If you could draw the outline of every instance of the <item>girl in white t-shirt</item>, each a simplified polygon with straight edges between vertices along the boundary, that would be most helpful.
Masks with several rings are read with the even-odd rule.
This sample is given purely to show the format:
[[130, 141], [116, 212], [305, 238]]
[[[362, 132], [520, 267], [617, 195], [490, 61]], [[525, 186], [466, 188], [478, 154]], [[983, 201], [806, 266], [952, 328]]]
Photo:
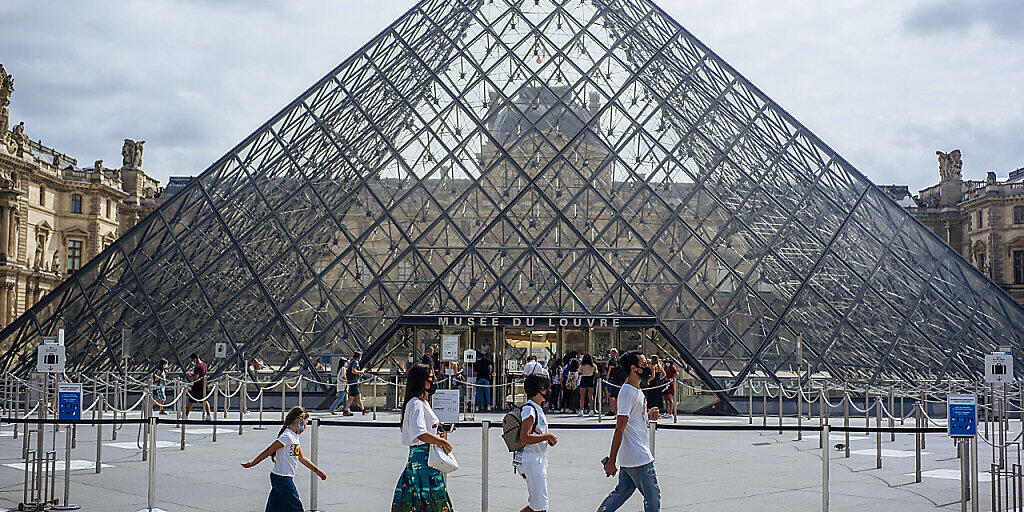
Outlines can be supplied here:
[[526, 377], [524, 384], [524, 389], [529, 400], [521, 409], [521, 417], [520, 442], [525, 446], [517, 455], [520, 470], [527, 482], [529, 497], [527, 506], [519, 512], [540, 512], [548, 510], [547, 473], [547, 448], [557, 443], [557, 437], [548, 431], [547, 421], [541, 405], [546, 401], [551, 389], [550, 381], [546, 375], [533, 374]]
[[245, 468], [250, 468], [258, 464], [267, 457], [271, 457], [275, 464], [270, 474], [271, 488], [265, 512], [304, 512], [303, 507], [293, 480], [299, 463], [307, 467], [324, 481], [328, 477], [324, 472], [303, 455], [299, 442], [299, 436], [306, 428], [309, 422], [309, 415], [304, 408], [297, 406], [289, 410], [277, 439], [254, 459], [250, 462], [240, 464]]
[[428, 465], [429, 446], [434, 444], [449, 454], [452, 450], [452, 446], [446, 439], [446, 434], [439, 431], [440, 423], [428, 401], [436, 387], [433, 369], [426, 364], [418, 363], [409, 368], [402, 418], [401, 436], [403, 444], [409, 446], [409, 459], [395, 490], [391, 512], [452, 512], [452, 504], [446, 489], [446, 484], [442, 473]]

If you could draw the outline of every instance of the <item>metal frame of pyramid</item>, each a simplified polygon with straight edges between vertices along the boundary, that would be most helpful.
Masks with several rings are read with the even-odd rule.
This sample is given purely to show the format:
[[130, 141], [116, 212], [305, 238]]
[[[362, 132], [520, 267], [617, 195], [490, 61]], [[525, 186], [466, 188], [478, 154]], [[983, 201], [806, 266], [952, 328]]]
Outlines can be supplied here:
[[1008, 296], [882, 193], [853, 167], [654, 4], [645, 0], [423, 0], [290, 104], [0, 333], [3, 368], [28, 373], [38, 340], [65, 326], [69, 356], [78, 372], [123, 371], [118, 345], [122, 327], [132, 327], [138, 348], [131, 367], [142, 368], [161, 356], [183, 365], [188, 353], [211, 354], [215, 342], [228, 342], [234, 362], [256, 355], [282, 362], [282, 371], [301, 365], [322, 381], [310, 356], [343, 347], [380, 352], [407, 315], [474, 313], [650, 316], [710, 386], [725, 390], [753, 375], [773, 379], [800, 374], [796, 340], [800, 334], [807, 374], [859, 382], [942, 380], [976, 377], [981, 355], [997, 345], [1022, 346], [1024, 311]]

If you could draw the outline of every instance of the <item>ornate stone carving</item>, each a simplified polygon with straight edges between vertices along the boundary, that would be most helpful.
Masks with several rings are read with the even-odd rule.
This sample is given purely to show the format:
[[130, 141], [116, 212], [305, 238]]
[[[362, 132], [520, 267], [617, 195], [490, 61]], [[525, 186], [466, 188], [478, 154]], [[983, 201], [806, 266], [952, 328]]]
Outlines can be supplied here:
[[0, 63], [0, 143], [6, 138], [9, 128], [9, 111], [10, 99], [14, 89], [14, 81], [13, 76], [7, 73]]
[[61, 261], [60, 262], [59, 252], [55, 250], [52, 257], [51, 262], [51, 266], [50, 270], [55, 273], [59, 273]]
[[24, 156], [27, 149], [27, 137], [25, 134], [24, 122], [22, 121], [11, 130], [10, 136], [10, 140], [8, 147], [10, 153], [20, 157]]
[[96, 160], [94, 164], [94, 169], [97, 171], [103, 171], [104, 169], [103, 164], [103, 160]]
[[122, 148], [123, 168], [128, 169], [140, 169], [142, 165], [143, 146], [146, 141], [134, 141], [130, 139], [124, 139], [124, 143]]
[[948, 153], [940, 151], [935, 151], [938, 157], [940, 177], [942, 181], [951, 180], [962, 180], [961, 173], [962, 167], [961, 154], [960, 150], [956, 149]]

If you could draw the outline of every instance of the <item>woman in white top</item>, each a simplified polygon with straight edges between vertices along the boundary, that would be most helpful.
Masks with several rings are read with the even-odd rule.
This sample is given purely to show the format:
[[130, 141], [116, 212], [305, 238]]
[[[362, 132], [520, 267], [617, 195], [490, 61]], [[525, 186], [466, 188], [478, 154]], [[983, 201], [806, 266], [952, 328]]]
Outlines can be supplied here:
[[447, 492], [443, 473], [427, 465], [430, 445], [435, 445], [450, 454], [452, 446], [446, 439], [446, 434], [439, 431], [440, 423], [428, 402], [436, 387], [433, 369], [426, 364], [418, 363], [409, 368], [402, 418], [401, 434], [403, 443], [410, 447], [408, 462], [396, 487], [391, 512], [452, 512], [452, 504]]
[[304, 512], [303, 507], [293, 480], [299, 463], [303, 464], [323, 480], [328, 477], [324, 472], [304, 456], [299, 444], [299, 436], [305, 429], [309, 422], [309, 415], [304, 408], [297, 406], [289, 410], [277, 439], [266, 449], [250, 462], [240, 464], [245, 468], [251, 468], [268, 457], [272, 458], [274, 465], [270, 475], [271, 489], [265, 512]]
[[534, 374], [526, 377], [524, 387], [529, 400], [521, 409], [520, 443], [525, 445], [517, 456], [520, 469], [527, 482], [528, 490], [528, 505], [519, 512], [545, 512], [548, 508], [547, 475], [547, 448], [557, 443], [557, 437], [549, 432], [546, 417], [541, 406], [547, 400], [551, 387], [550, 381], [547, 376]]

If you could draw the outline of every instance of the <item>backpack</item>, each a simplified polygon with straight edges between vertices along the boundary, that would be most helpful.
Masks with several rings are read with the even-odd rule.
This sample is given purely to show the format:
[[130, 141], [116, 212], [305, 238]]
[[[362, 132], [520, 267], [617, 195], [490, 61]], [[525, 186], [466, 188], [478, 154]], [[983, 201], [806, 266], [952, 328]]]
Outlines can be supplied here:
[[580, 373], [575, 371], [570, 371], [572, 372], [567, 372], [564, 385], [566, 389], [570, 390], [574, 390], [578, 389], [581, 382], [581, 377]]
[[[514, 408], [504, 416], [502, 423], [503, 427], [503, 431], [502, 438], [508, 448], [509, 452], [517, 452], [526, 446], [520, 442], [522, 422], [522, 409], [527, 406], [534, 407], [532, 404], [527, 403], [522, 406]], [[536, 429], [537, 420], [535, 420], [534, 429]], [[535, 413], [539, 415], [535, 408]]]

